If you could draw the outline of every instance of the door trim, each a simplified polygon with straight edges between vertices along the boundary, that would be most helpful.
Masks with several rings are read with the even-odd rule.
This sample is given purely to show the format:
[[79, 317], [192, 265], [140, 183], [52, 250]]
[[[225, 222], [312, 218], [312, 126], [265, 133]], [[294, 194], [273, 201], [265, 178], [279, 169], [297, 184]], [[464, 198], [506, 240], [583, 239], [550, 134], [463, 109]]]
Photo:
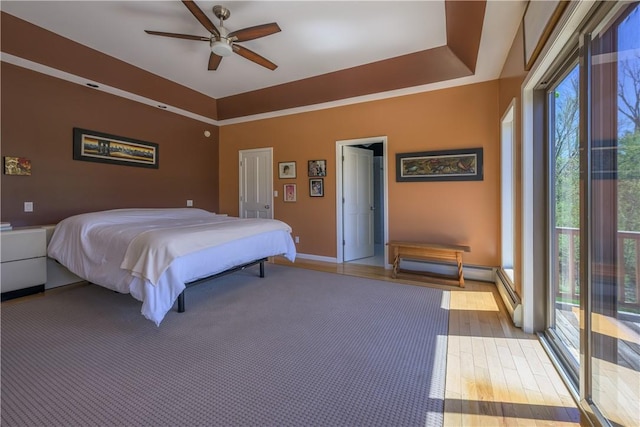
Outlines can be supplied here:
[[[342, 242], [344, 238], [343, 233], [343, 207], [342, 202], [343, 194], [342, 187], [343, 181], [342, 158], [342, 147], [346, 146], [379, 143], [383, 143], [383, 160], [384, 176], [383, 183], [384, 203], [383, 210], [384, 214], [383, 227], [384, 243], [388, 242], [388, 167], [387, 136], [378, 136], [358, 139], [342, 140], [336, 141], [336, 227], [337, 263], [344, 263], [344, 254]], [[384, 261], [385, 269], [390, 269], [391, 265], [388, 262], [388, 248], [385, 243], [384, 248]]]

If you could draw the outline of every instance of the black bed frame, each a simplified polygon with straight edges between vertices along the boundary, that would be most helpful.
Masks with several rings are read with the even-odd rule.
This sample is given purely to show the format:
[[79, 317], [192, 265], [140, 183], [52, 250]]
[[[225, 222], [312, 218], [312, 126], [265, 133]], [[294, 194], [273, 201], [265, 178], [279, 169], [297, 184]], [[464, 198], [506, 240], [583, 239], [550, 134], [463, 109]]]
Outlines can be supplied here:
[[264, 262], [268, 260], [268, 258], [263, 258], [251, 262], [234, 267], [228, 270], [200, 279], [191, 282], [185, 283], [185, 289], [179, 294], [178, 299], [178, 312], [185, 312], [185, 290], [190, 287], [209, 280], [223, 276], [252, 266], [258, 264], [260, 265], [260, 272], [259, 276], [263, 278], [265, 277], [264, 270]]

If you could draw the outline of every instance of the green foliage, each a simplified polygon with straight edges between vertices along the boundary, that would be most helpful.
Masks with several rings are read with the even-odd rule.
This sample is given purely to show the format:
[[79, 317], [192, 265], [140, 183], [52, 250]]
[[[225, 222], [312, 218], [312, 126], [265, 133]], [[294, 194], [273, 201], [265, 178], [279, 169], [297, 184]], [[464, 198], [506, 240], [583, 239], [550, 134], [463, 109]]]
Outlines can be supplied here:
[[579, 75], [577, 69], [571, 72], [554, 93], [554, 121], [555, 187], [555, 199], [556, 205], [555, 214], [557, 227], [579, 227], [579, 125]]
[[618, 198], [619, 202], [618, 209], [618, 229], [626, 231], [640, 231], [640, 130], [634, 132], [625, 134], [618, 142]]
[[[640, 232], [640, 129], [632, 133], [628, 131], [618, 142], [618, 229], [622, 231]], [[625, 300], [637, 302], [639, 296], [634, 294], [636, 275], [640, 273], [636, 264], [638, 248], [634, 239], [625, 239], [621, 256], [624, 267]]]
[[[580, 228], [580, 170], [579, 147], [579, 93], [577, 73], [571, 73], [555, 90], [551, 99], [554, 107], [554, 150], [555, 222], [556, 228]], [[617, 227], [619, 231], [640, 232], [640, 60], [627, 62], [621, 67], [622, 71], [618, 95], [620, 120], [618, 124], [620, 134], [617, 143]], [[578, 235], [571, 239], [568, 234], [560, 234], [557, 239], [558, 286], [563, 298], [572, 298], [579, 293], [579, 274], [578, 269], [580, 256]], [[640, 271], [640, 266], [636, 265], [638, 246], [634, 238], [624, 239], [619, 261], [623, 263], [625, 301], [636, 304], [640, 296], [636, 294], [636, 278]], [[572, 296], [572, 287], [577, 293]]]

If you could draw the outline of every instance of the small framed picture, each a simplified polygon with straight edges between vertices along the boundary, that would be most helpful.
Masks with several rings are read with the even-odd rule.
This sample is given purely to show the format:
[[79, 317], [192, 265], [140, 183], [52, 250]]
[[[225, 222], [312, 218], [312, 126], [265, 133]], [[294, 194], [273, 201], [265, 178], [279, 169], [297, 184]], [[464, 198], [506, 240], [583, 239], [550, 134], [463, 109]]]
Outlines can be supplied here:
[[296, 202], [296, 184], [285, 184], [284, 187], [284, 202]]
[[326, 176], [326, 160], [309, 160], [308, 163], [308, 177], [318, 177], [322, 176], [322, 177]]
[[310, 179], [310, 196], [313, 197], [323, 197], [324, 195], [324, 190], [323, 179], [321, 178], [317, 178], [315, 179]]
[[31, 176], [31, 163], [30, 159], [23, 157], [4, 156], [4, 173], [7, 175], [14, 175]]
[[290, 162], [279, 162], [279, 178], [281, 179], [296, 178], [296, 164], [295, 160]]

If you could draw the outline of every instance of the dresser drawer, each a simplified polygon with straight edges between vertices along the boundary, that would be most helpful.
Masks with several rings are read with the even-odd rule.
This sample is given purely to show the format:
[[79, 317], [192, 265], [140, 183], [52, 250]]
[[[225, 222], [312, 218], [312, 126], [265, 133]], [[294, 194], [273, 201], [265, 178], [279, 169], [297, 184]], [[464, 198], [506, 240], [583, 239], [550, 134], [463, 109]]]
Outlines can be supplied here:
[[42, 228], [31, 228], [18, 230], [4, 231], [0, 233], [1, 242], [0, 257], [1, 262], [5, 262], [46, 256], [46, 231]]
[[0, 292], [3, 293], [25, 288], [40, 285], [44, 285], [46, 281], [46, 257], [39, 257], [7, 262], [3, 262], [0, 267]]

